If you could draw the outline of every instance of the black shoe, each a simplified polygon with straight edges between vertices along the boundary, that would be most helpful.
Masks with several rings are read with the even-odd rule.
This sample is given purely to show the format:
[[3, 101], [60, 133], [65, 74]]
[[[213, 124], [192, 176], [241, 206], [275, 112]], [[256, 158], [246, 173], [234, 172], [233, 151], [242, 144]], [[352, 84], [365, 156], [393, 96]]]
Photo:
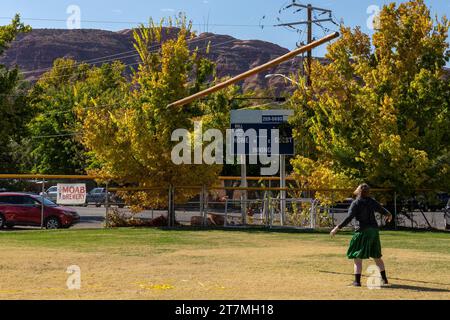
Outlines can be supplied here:
[[361, 283], [355, 281], [353, 282], [349, 285], [347, 286], [350, 287], [361, 287]]
[[381, 286], [384, 287], [390, 287], [390, 285], [388, 281], [386, 280], [382, 280], [381, 282]]

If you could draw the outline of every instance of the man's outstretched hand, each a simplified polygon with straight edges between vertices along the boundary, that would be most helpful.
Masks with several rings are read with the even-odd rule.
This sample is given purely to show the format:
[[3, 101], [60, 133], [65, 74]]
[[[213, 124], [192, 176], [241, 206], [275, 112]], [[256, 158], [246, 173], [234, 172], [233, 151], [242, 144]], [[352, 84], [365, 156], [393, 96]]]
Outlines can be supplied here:
[[331, 237], [335, 237], [335, 236], [339, 230], [338, 226], [337, 228], [336, 226], [330, 233]]

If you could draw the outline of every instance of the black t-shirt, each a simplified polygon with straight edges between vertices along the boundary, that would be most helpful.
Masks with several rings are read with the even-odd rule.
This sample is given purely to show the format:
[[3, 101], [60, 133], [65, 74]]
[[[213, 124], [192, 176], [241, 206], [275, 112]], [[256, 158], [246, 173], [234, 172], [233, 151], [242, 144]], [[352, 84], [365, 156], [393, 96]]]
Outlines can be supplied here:
[[348, 216], [339, 226], [339, 228], [342, 228], [349, 224], [355, 218], [357, 222], [356, 231], [363, 230], [369, 228], [378, 228], [378, 224], [375, 216], [375, 212], [385, 215], [391, 214], [375, 200], [373, 198], [367, 197], [363, 198], [361, 197], [353, 201], [350, 207], [348, 212]]

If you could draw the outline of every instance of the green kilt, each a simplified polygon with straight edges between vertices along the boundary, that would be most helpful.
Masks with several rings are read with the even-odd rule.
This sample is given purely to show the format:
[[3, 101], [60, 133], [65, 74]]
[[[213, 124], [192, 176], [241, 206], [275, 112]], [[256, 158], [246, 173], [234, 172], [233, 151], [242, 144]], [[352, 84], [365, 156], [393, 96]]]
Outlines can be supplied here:
[[350, 259], [367, 259], [371, 258], [378, 259], [382, 257], [381, 248], [381, 244], [379, 234], [379, 230], [375, 228], [369, 228], [364, 230], [355, 232], [349, 246], [347, 253], [347, 257]]

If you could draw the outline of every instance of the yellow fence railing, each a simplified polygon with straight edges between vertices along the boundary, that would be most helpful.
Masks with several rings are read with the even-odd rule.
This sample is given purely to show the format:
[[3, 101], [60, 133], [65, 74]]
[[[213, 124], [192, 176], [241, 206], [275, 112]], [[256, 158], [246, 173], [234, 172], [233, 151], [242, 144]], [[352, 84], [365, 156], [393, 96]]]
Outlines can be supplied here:
[[[103, 180], [106, 178], [93, 175], [59, 175], [37, 174], [0, 174], [0, 179], [35, 180], [96, 180], [100, 179]], [[230, 190], [253, 191], [300, 191], [323, 192], [352, 192], [352, 189], [340, 189], [322, 188], [318, 189], [298, 188], [293, 188], [289, 187], [285, 188], [273, 187], [232, 187], [214, 186], [209, 188], [215, 190]], [[146, 191], [155, 190], [159, 188], [142, 188], [138, 187], [136, 188], [111, 188], [110, 191]], [[280, 177], [246, 177], [247, 181], [279, 181]], [[222, 176], [217, 179], [220, 181], [241, 181], [241, 176]], [[178, 189], [201, 189], [203, 186], [174, 186]], [[386, 192], [393, 191], [393, 189], [371, 189], [375, 192]], [[417, 189], [416, 191], [424, 192], [435, 191], [431, 189]], [[286, 177], [286, 181], [295, 181], [295, 177]]]

